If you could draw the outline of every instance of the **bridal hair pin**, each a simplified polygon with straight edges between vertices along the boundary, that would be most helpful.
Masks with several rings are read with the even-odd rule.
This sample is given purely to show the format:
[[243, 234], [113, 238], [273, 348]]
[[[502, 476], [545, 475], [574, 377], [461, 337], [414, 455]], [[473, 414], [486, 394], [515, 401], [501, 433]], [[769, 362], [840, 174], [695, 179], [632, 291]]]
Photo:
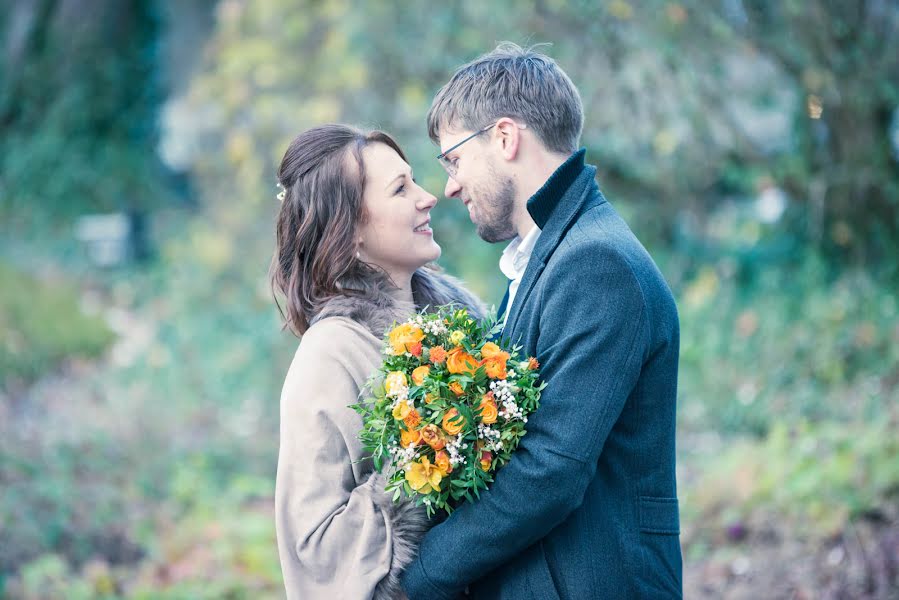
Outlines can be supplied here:
[[280, 181], [277, 181], [276, 184], [280, 191], [276, 196], [276, 197], [282, 204], [286, 196], [286, 188], [282, 185]]

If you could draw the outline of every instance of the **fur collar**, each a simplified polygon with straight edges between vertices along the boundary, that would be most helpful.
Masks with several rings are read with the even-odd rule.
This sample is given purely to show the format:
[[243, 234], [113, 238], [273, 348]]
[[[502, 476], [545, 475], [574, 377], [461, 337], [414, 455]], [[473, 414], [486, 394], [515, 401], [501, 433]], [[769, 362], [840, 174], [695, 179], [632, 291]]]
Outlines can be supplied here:
[[357, 295], [343, 295], [334, 297], [325, 302], [322, 308], [312, 320], [310, 325], [325, 318], [339, 316], [349, 318], [363, 325], [378, 339], [383, 337], [387, 329], [396, 322], [406, 320], [413, 312], [428, 307], [430, 311], [445, 304], [456, 304], [467, 308], [473, 318], [483, 318], [486, 313], [483, 303], [473, 294], [466, 289], [458, 279], [428, 267], [424, 267], [417, 270], [413, 275], [411, 284], [413, 293], [414, 305], [396, 300], [388, 290], [376, 289], [370, 298]]

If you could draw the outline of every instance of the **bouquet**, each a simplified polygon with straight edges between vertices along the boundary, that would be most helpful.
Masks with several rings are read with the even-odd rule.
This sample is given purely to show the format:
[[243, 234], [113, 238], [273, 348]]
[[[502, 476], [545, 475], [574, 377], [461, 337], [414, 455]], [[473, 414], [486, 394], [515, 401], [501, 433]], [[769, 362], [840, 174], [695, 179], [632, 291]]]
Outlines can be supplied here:
[[466, 310], [443, 307], [434, 313], [421, 313], [396, 326], [385, 335], [384, 360], [363, 391], [365, 400], [351, 407], [363, 416], [363, 428], [360, 435], [365, 451], [371, 454], [376, 469], [388, 475], [388, 489], [396, 502], [403, 494], [426, 506], [429, 517], [439, 510], [450, 513], [465, 500], [472, 501], [493, 481], [493, 474], [510, 460], [523, 435], [529, 414], [536, 410], [545, 383], [538, 384], [538, 363], [535, 358], [520, 358], [518, 346], [505, 349], [490, 340], [502, 329], [493, 319], [480, 322], [471, 318]]

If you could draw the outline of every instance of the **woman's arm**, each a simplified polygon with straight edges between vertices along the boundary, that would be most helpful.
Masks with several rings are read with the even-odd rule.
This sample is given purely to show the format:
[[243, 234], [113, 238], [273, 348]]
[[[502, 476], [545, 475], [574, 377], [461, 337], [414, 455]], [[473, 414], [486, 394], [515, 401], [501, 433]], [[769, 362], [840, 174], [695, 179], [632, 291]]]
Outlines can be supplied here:
[[427, 521], [423, 511], [408, 504], [394, 504], [384, 489], [386, 482], [380, 474], [374, 473], [357, 485], [351, 462], [358, 457], [356, 436], [361, 426], [361, 418], [347, 406], [356, 401], [359, 388], [344, 363], [360, 351], [352, 342], [352, 336], [338, 323], [327, 323], [323, 321], [304, 336], [285, 383], [281, 401], [281, 439], [276, 490], [276, 525], [283, 572], [289, 598], [323, 597], [330, 592], [333, 598], [397, 598], [400, 591], [398, 580], [400, 572], [414, 557], [420, 539], [426, 529]]

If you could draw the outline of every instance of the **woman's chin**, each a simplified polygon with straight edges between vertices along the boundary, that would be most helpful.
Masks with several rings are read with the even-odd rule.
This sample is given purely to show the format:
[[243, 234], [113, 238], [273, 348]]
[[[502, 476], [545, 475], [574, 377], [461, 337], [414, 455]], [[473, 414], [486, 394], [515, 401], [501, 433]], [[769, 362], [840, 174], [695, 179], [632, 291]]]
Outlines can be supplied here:
[[430, 252], [422, 253], [418, 258], [418, 264], [416, 268], [420, 268], [426, 265], [437, 261], [441, 257], [442, 253], [440, 246], [435, 243], [434, 245], [435, 247]]

